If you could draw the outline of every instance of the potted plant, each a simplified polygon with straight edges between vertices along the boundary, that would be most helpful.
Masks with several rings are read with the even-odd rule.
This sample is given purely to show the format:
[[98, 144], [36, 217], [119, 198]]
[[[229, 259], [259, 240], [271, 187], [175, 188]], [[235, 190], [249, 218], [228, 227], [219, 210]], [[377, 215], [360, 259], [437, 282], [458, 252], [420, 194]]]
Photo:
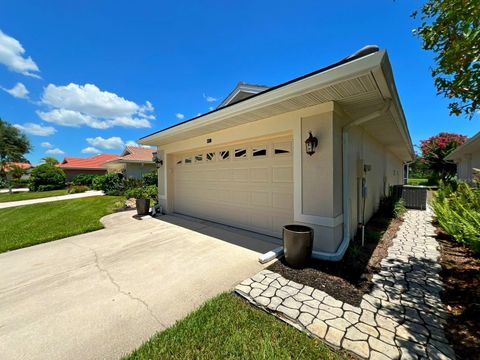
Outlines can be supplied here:
[[145, 215], [149, 214], [150, 204], [150, 200], [156, 202], [157, 196], [157, 186], [144, 186], [142, 187], [132, 188], [127, 191], [127, 198], [136, 198], [136, 207], [138, 215]]

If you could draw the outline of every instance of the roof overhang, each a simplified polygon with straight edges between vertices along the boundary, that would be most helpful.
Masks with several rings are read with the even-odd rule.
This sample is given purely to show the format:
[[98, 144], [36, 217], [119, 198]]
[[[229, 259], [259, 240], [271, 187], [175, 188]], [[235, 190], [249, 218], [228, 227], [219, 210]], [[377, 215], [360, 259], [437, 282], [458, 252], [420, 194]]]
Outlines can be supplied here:
[[139, 164], [154, 164], [153, 160], [131, 160], [121, 159], [117, 159], [115, 160], [109, 161], [105, 163], [105, 165], [118, 164], [126, 164], [130, 163]]
[[273, 116], [332, 101], [339, 104], [351, 121], [382, 108], [386, 99], [392, 99], [389, 112], [361, 126], [371, 135], [386, 146], [401, 159], [405, 161], [414, 159], [414, 152], [403, 111], [394, 82], [391, 66], [385, 51], [381, 51], [314, 72], [272, 88], [242, 101], [223, 107], [139, 139], [141, 144], [159, 146], [194, 137], [267, 118]]
[[456, 161], [461, 160], [462, 157], [467, 154], [478, 153], [476, 152], [480, 153], [480, 132], [475, 135], [469, 139], [462, 145], [457, 148], [448, 155], [445, 159], [445, 160], [452, 161]]

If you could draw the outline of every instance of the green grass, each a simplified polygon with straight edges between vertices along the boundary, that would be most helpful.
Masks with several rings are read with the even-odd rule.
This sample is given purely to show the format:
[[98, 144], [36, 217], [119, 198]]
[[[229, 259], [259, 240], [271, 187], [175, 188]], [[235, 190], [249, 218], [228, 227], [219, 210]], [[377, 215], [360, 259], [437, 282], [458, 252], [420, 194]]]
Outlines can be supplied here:
[[408, 179], [408, 180], [407, 184], [410, 185], [419, 186], [417, 185], [428, 186], [429, 184], [429, 179]]
[[123, 359], [206, 359], [210, 360], [218, 359], [342, 359], [342, 357], [333, 352], [325, 345], [277, 319], [273, 316], [253, 307], [231, 293], [224, 293], [209, 301], [185, 318], [166, 330], [155, 335], [138, 349]]
[[99, 196], [86, 198], [59, 201], [0, 209], [0, 253], [50, 241], [104, 228], [98, 219], [113, 212], [114, 205], [121, 197]]
[[0, 203], [5, 202], [25, 200], [43, 198], [50, 197], [54, 196], [67, 195], [67, 189], [63, 189], [61, 190], [57, 190], [41, 192], [15, 192], [11, 194], [9, 193], [0, 193]]

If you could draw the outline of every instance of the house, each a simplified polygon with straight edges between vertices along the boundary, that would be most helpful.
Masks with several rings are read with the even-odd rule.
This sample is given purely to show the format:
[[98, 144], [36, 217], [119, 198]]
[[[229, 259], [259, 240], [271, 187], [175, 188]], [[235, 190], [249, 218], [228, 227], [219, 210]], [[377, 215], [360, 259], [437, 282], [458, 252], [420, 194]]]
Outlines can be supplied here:
[[65, 157], [63, 161], [56, 166], [62, 169], [65, 173], [68, 181], [71, 181], [76, 176], [80, 174], [84, 174], [103, 175], [107, 173], [107, 169], [105, 165], [106, 162], [117, 158], [119, 155], [111, 154], [101, 154], [85, 158], [75, 157]]
[[108, 172], [118, 172], [123, 174], [127, 177], [142, 178], [143, 174], [156, 170], [156, 167], [153, 158], [153, 153], [154, 149], [142, 147], [126, 146], [121, 155], [105, 163]]
[[9, 162], [4, 166], [3, 170], [8, 174], [13, 168], [17, 167], [23, 169], [24, 171], [20, 178], [22, 180], [27, 180], [30, 178], [32, 169], [33, 169], [33, 165], [28, 162]]
[[462, 145], [457, 148], [452, 152], [445, 158], [448, 161], [452, 161], [456, 163], [457, 167], [457, 175], [458, 179], [464, 181], [468, 182], [472, 182], [474, 178], [474, 169], [480, 169], [480, 132], [475, 135], [469, 139]]
[[[388, 194], [389, 186], [403, 183], [403, 164], [415, 157], [404, 114], [396, 88], [387, 52], [374, 46], [368, 46], [339, 62], [273, 87], [256, 90], [242, 83], [217, 109], [141, 138], [140, 143], [157, 147], [159, 161], [159, 200], [166, 213], [179, 213], [281, 238], [283, 226], [291, 223], [306, 224], [314, 229], [314, 256], [321, 259], [338, 260], [342, 258], [360, 223], [365, 223], [376, 210], [381, 199]], [[248, 91], [243, 91], [242, 86], [249, 87]]]

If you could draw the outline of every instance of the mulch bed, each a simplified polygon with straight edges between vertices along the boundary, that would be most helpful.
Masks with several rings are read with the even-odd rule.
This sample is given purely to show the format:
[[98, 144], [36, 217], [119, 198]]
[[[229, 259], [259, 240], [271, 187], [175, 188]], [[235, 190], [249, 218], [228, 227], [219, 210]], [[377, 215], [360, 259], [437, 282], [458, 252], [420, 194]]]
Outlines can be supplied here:
[[471, 250], [456, 242], [448, 236], [439, 230], [437, 238], [441, 245], [441, 255], [440, 262], [442, 266], [441, 276], [445, 285], [445, 289], [441, 294], [442, 301], [447, 307], [449, 314], [445, 328], [447, 338], [453, 346], [458, 359], [480, 359], [480, 257], [473, 254]]
[[283, 258], [270, 265], [268, 269], [279, 274], [288, 279], [324, 291], [337, 299], [355, 306], [359, 306], [363, 295], [371, 291], [371, 277], [379, 268], [381, 260], [385, 257], [394, 237], [403, 220], [386, 218], [378, 212], [368, 223], [365, 230], [366, 237], [364, 246], [357, 240], [352, 242], [343, 259], [337, 262], [310, 260], [308, 266], [302, 269], [295, 269], [288, 266]]

